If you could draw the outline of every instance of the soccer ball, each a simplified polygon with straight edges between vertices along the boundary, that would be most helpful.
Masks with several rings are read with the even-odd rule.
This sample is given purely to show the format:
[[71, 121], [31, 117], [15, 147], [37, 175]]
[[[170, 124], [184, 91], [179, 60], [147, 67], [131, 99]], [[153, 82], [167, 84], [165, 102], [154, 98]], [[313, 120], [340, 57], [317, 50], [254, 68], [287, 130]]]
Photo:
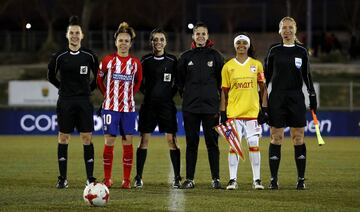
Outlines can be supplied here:
[[83, 194], [83, 198], [85, 201], [87, 203], [92, 206], [100, 206], [100, 207], [104, 206], [108, 203], [109, 199], [109, 189], [102, 183], [100, 183], [94, 182], [85, 187]]

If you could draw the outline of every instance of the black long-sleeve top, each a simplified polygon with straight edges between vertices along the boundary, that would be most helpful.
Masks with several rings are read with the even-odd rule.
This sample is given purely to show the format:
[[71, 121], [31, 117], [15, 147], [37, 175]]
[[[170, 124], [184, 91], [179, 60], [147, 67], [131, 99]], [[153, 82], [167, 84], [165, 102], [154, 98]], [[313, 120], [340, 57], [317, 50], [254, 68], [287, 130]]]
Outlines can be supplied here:
[[144, 103], [148, 103], [160, 101], [163, 102], [173, 102], [173, 96], [177, 93], [177, 88], [175, 84], [176, 78], [177, 58], [173, 55], [166, 53], [161, 56], [156, 56], [153, 54], [148, 54], [142, 57], [141, 63], [142, 63], [143, 76], [142, 83], [140, 87], [140, 91], [144, 94]]
[[[88, 49], [81, 47], [78, 51], [74, 52], [69, 49], [66, 49], [53, 54], [48, 65], [48, 78], [49, 82], [59, 89], [59, 97], [85, 96], [90, 96], [92, 91], [96, 88], [96, 76], [99, 65], [98, 58], [93, 52]], [[56, 77], [59, 71], [59, 79]], [[93, 76], [90, 75], [92, 71]]]
[[178, 85], [180, 92], [183, 92], [183, 99], [182, 110], [187, 112], [198, 113], [213, 114], [219, 112], [221, 83], [221, 71], [224, 64], [224, 59], [218, 51], [209, 47], [197, 47], [183, 53], [178, 60]]
[[302, 46], [298, 44], [287, 46], [280, 43], [271, 46], [266, 57], [265, 62], [264, 69], [267, 86], [272, 81], [272, 92], [297, 91], [301, 91], [302, 89], [303, 82], [305, 83], [308, 90], [309, 94], [315, 94], [314, 88], [310, 72], [310, 68], [308, 54], [307, 50]]

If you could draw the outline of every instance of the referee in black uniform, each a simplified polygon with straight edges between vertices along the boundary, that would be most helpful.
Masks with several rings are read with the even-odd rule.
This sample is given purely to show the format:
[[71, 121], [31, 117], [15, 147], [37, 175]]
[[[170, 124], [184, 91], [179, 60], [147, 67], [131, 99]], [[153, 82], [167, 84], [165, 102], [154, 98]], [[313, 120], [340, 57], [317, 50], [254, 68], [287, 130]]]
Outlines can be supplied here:
[[[98, 67], [98, 57], [91, 51], [80, 46], [84, 36], [77, 16], [71, 16], [69, 22], [66, 35], [68, 42], [68, 48], [58, 52], [53, 55], [48, 65], [48, 79], [55, 87], [59, 89], [59, 97], [56, 110], [59, 129], [58, 140], [58, 162], [60, 175], [56, 187], [60, 189], [68, 187], [67, 176], [68, 145], [70, 138], [70, 134], [76, 129], [80, 133], [80, 137], [83, 142], [85, 167], [86, 166], [87, 184], [96, 180], [93, 176], [94, 158], [94, 148], [92, 142], [92, 131], [94, 130], [93, 113], [93, 106], [90, 100], [91, 93], [96, 87], [96, 75]], [[91, 71], [93, 76], [91, 77]]]
[[199, 23], [194, 26], [192, 38], [193, 38], [192, 49], [185, 52], [180, 56], [178, 64], [178, 83], [179, 91], [183, 98], [182, 110], [183, 112], [184, 125], [186, 136], [186, 180], [181, 187], [187, 189], [191, 189], [195, 187], [194, 178], [195, 170], [197, 159], [199, 140], [200, 127], [202, 123], [206, 145], [208, 152], [208, 156], [212, 178], [212, 187], [216, 189], [221, 188], [219, 173], [219, 158], [218, 135], [213, 128], [219, 123], [219, 110], [221, 82], [221, 71], [224, 64], [224, 60], [220, 53], [214, 49], [212, 49], [213, 43], [209, 38], [208, 29], [204, 23]]
[[281, 157], [281, 145], [284, 139], [284, 128], [288, 126], [290, 129], [291, 139], [294, 145], [296, 166], [298, 175], [297, 184], [297, 190], [305, 189], [304, 179], [306, 163], [306, 147], [304, 141], [304, 128], [306, 125], [306, 109], [304, 97], [302, 90], [303, 83], [305, 83], [309, 94], [310, 104], [310, 109], [316, 112], [317, 106], [316, 96], [310, 72], [308, 53], [306, 49], [299, 42], [296, 37], [296, 23], [294, 19], [290, 17], [285, 17], [280, 21], [279, 28], [279, 33], [282, 38], [282, 43], [276, 44], [270, 47], [265, 62], [265, 75], [267, 84], [272, 83], [272, 89], [269, 98], [269, 121], [271, 137], [271, 142], [269, 148], [269, 162], [271, 174], [271, 181], [269, 187], [271, 189], [278, 189], [278, 170]]
[[177, 60], [175, 56], [165, 52], [165, 48], [167, 43], [166, 32], [161, 29], [157, 28], [150, 33], [150, 41], [153, 51], [153, 52], [142, 57], [143, 78], [140, 90], [144, 95], [144, 100], [139, 112], [139, 125], [138, 129], [141, 134], [141, 140], [136, 155], [136, 168], [137, 172], [134, 186], [137, 188], [143, 188], [142, 174], [147, 154], [147, 149], [150, 136], [158, 124], [159, 132], [165, 132], [170, 152], [170, 158], [173, 166], [174, 176], [172, 187], [175, 188], [180, 188], [181, 183], [180, 170], [180, 150], [177, 145], [176, 136], [177, 129], [176, 108], [173, 99], [174, 96], [177, 92], [177, 87], [175, 86], [176, 74]]

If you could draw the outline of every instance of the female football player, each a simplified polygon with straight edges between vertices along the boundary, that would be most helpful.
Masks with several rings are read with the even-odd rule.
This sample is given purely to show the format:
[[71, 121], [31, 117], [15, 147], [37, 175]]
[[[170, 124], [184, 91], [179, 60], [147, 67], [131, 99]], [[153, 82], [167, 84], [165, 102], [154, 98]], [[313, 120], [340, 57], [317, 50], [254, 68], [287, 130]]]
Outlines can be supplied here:
[[[267, 93], [262, 63], [254, 58], [254, 49], [249, 37], [246, 33], [242, 33], [234, 38], [234, 47], [236, 52], [236, 56], [225, 64], [222, 70], [222, 91], [223, 97], [221, 103], [221, 122], [224, 123], [228, 119], [233, 119], [236, 123], [236, 129], [240, 139], [244, 137], [247, 141], [249, 148], [249, 157], [252, 169], [253, 177], [253, 188], [259, 190], [265, 189], [261, 183], [260, 172], [260, 161], [261, 163], [259, 144], [259, 138], [261, 135], [261, 127], [257, 121], [259, 114], [262, 119], [265, 114], [261, 111], [261, 107], [259, 97], [258, 88], [260, 91], [263, 109], [267, 107]], [[229, 190], [237, 189], [237, 171], [239, 160], [238, 156], [233, 149], [230, 148], [228, 159], [229, 164], [230, 180], [226, 188]]]
[[117, 52], [108, 55], [103, 58], [100, 64], [97, 78], [97, 82], [100, 90], [104, 97], [101, 114], [103, 119], [103, 127], [105, 142], [103, 154], [104, 174], [104, 182], [106, 186], [112, 187], [112, 173], [113, 153], [114, 143], [118, 132], [122, 138], [123, 154], [122, 153], [123, 169], [123, 175], [122, 188], [127, 189], [131, 189], [130, 177], [133, 161], [133, 153], [132, 136], [135, 132], [135, 123], [136, 119], [134, 95], [139, 90], [142, 78], [142, 67], [139, 59], [129, 54], [130, 49], [135, 36], [134, 29], [125, 22], [122, 21], [114, 35]]

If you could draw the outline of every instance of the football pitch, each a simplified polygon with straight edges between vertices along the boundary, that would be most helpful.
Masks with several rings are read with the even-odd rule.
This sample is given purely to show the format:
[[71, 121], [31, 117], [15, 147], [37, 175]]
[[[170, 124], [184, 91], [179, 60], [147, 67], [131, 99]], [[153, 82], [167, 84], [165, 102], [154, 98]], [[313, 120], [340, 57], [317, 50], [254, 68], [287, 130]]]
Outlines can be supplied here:
[[[248, 160], [239, 163], [238, 177], [239, 189], [232, 191], [212, 189], [210, 173], [206, 149], [203, 138], [201, 139], [195, 176], [195, 188], [191, 190], [179, 190], [170, 188], [173, 176], [167, 144], [163, 137], [151, 137], [148, 153], [143, 175], [144, 188], [127, 190], [120, 189], [122, 174], [121, 156], [122, 152], [121, 143], [117, 140], [114, 153], [113, 179], [114, 184], [110, 191], [110, 201], [105, 208], [96, 208], [102, 211], [272, 211], [360, 211], [360, 139], [353, 137], [324, 138], [326, 145], [319, 147], [314, 137], [306, 137], [307, 153], [306, 191], [296, 191], [296, 172], [293, 148], [288, 136], [282, 148], [282, 155], [279, 173], [279, 179], [280, 189], [275, 191], [266, 189], [261, 191], [253, 190], [251, 168]], [[55, 136], [0, 136], [0, 179], [2, 191], [0, 198], [0, 211], [82, 211], [95, 209], [85, 204], [82, 198], [85, 181], [85, 171], [82, 146], [78, 136], [73, 136], [69, 146], [68, 173], [69, 188], [61, 190], [55, 188], [58, 172], [56, 155], [57, 151], [57, 142]], [[220, 173], [222, 185], [225, 188], [229, 179], [227, 159], [227, 151], [228, 147], [224, 140], [220, 139]], [[267, 187], [269, 182], [269, 170], [267, 157], [268, 151], [269, 138], [265, 137], [259, 142], [262, 155], [262, 165], [261, 172], [263, 184]], [[97, 136], [93, 139], [95, 147], [95, 175], [100, 181], [103, 177], [102, 157], [103, 145], [103, 137]], [[181, 150], [181, 175], [185, 177], [185, 137], [178, 137]], [[134, 137], [134, 154], [139, 141], [139, 137]], [[134, 162], [132, 178], [136, 171]]]

